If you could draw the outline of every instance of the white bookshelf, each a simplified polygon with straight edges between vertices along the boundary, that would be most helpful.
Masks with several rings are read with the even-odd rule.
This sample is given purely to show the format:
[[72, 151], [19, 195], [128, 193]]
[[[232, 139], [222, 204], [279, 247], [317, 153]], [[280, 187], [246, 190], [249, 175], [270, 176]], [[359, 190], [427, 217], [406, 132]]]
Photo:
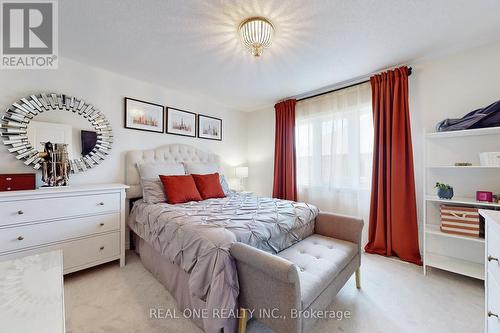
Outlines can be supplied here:
[[465, 169], [474, 170], [478, 169], [481, 170], [496, 169], [500, 169], [500, 166], [481, 166], [477, 165], [467, 166], [444, 165], [430, 165], [432, 166], [427, 166], [427, 168], [432, 169], [456, 169], [467, 170]]
[[445, 233], [441, 231], [439, 226], [437, 225], [429, 224], [428, 223], [426, 233], [431, 234], [446, 238], [450, 238], [462, 240], [465, 240], [473, 242], [484, 243], [486, 239], [482, 238], [477, 238], [447, 233]]
[[451, 138], [462, 137], [474, 136], [491, 135], [500, 135], [500, 127], [491, 127], [489, 128], [474, 129], [442, 132], [431, 132], [425, 134], [426, 138], [433, 139]]
[[[474, 207], [486, 209], [500, 210], [500, 204], [475, 201], [475, 195], [477, 190], [491, 191], [495, 194], [500, 194], [500, 167], [487, 167], [479, 165], [479, 153], [489, 151], [500, 151], [500, 127], [424, 134], [424, 150], [423, 223], [423, 264], [424, 274], [428, 274], [428, 268], [433, 267], [484, 280], [484, 254], [485, 242], [483, 238], [476, 238], [445, 233], [440, 230], [440, 208], [441, 204]], [[436, 182], [446, 183], [453, 186], [455, 195], [451, 200], [438, 198], [434, 186]], [[472, 166], [454, 166], [458, 162], [471, 162]]]
[[432, 202], [436, 202], [444, 204], [457, 205], [462, 205], [478, 207], [485, 207], [500, 208], [500, 204], [496, 203], [479, 201], [476, 201], [475, 198], [461, 197], [457, 197], [455, 196], [451, 199], [442, 199], [437, 196], [433, 195], [427, 195], [425, 200]]
[[482, 264], [445, 255], [441, 255], [433, 253], [429, 253], [426, 259], [427, 265], [459, 274], [469, 276], [475, 278], [484, 280], [484, 264]]

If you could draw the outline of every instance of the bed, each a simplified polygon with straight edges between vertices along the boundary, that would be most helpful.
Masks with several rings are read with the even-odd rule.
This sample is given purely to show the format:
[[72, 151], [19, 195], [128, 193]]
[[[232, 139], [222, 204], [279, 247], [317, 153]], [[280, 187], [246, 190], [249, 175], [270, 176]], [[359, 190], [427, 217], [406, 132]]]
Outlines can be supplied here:
[[[135, 246], [144, 265], [174, 296], [181, 311], [189, 310], [190, 318], [195, 324], [206, 332], [235, 332], [237, 323], [238, 295], [240, 290], [236, 266], [229, 250], [233, 243], [240, 242], [272, 254], [278, 253], [314, 233], [314, 221], [319, 212], [316, 207], [308, 204], [261, 197], [236, 192], [232, 192], [224, 198], [213, 199], [174, 205], [163, 203], [150, 204], [136, 199], [129, 217], [129, 226], [135, 235]], [[186, 145], [167, 145], [153, 150], [127, 152], [126, 160], [126, 180], [130, 188], [127, 192], [128, 198], [133, 199], [142, 197], [141, 183], [137, 167], [138, 163], [151, 162], [186, 163], [219, 163], [219, 157]]]

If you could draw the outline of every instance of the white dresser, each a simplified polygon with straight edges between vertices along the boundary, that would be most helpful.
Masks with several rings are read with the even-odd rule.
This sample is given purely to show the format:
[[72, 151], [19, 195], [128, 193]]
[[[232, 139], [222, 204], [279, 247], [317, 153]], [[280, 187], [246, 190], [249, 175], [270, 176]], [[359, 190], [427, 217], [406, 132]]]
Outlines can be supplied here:
[[110, 261], [119, 259], [122, 267], [125, 263], [125, 190], [128, 186], [121, 184], [101, 184], [85, 186], [72, 186], [65, 188], [52, 188], [24, 191], [0, 192], [0, 261], [53, 250], [62, 250], [64, 259], [64, 274], [83, 269]]
[[479, 210], [480, 214], [485, 218], [486, 232], [486, 249], [485, 254], [486, 258], [485, 277], [485, 287], [486, 301], [485, 306], [486, 316], [485, 330], [487, 333], [496, 332], [500, 332], [500, 211], [486, 210]]
[[2, 332], [17, 333], [35, 332], [40, 333], [65, 333], [63, 273], [63, 263], [62, 252], [58, 250], [0, 262], [0, 320]]

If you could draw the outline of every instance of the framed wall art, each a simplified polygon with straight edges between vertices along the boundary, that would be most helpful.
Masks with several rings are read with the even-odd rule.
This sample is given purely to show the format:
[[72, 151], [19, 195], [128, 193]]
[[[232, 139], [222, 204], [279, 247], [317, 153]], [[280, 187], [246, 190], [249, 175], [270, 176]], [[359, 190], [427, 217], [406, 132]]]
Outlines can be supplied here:
[[198, 136], [199, 138], [215, 140], [222, 141], [222, 119], [217, 118], [203, 115], [198, 115]]
[[187, 111], [169, 107], [167, 107], [166, 110], [167, 125], [166, 126], [166, 133], [191, 137], [196, 137], [196, 114], [192, 112]]
[[164, 106], [160, 105], [131, 98], [125, 97], [125, 128], [154, 132], [164, 133], [165, 121]]

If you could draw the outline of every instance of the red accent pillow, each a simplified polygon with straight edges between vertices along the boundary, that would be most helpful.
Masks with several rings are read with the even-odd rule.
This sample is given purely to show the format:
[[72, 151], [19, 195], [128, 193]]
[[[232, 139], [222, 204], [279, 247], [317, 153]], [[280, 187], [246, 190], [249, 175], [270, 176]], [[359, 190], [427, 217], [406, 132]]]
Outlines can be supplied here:
[[176, 204], [183, 203], [191, 201], [198, 201], [203, 200], [199, 193], [193, 178], [191, 175], [185, 175], [171, 176], [159, 175], [160, 180], [163, 184], [165, 194], [167, 198], [167, 202], [170, 204]]
[[191, 175], [193, 178], [197, 188], [200, 194], [203, 199], [216, 198], [224, 198], [225, 196], [220, 181], [218, 172], [213, 174], [203, 174], [205, 175], [193, 174]]

